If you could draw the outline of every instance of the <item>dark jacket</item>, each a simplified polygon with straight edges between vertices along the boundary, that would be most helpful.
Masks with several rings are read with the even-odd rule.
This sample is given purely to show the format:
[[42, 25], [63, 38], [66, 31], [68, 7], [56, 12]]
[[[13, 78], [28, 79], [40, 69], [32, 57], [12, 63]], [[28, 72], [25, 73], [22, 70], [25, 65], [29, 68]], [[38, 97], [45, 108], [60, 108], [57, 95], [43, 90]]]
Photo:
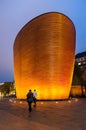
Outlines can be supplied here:
[[31, 92], [30, 91], [27, 95], [27, 102], [33, 102], [33, 93]]

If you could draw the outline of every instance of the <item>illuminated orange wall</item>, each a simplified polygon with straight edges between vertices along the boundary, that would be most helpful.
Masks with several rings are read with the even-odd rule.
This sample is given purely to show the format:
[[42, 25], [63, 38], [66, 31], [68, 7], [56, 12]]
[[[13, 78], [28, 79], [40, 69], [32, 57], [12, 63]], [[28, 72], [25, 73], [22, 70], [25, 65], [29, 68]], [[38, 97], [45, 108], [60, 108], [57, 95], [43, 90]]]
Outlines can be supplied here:
[[82, 96], [82, 89], [80, 85], [76, 85], [71, 87], [71, 91], [70, 91], [72, 96]]
[[52, 13], [47, 13], [37, 17], [36, 18], [32, 20], [23, 27], [18, 34], [15, 40], [14, 47], [14, 70], [15, 84], [17, 96], [17, 98], [26, 98], [26, 94], [30, 88], [32, 90], [36, 89], [38, 93], [38, 99], [67, 99], [70, 91], [72, 78], [74, 65], [75, 53], [75, 29], [73, 24], [71, 20], [66, 16], [62, 14], [54, 12], [50, 12]]

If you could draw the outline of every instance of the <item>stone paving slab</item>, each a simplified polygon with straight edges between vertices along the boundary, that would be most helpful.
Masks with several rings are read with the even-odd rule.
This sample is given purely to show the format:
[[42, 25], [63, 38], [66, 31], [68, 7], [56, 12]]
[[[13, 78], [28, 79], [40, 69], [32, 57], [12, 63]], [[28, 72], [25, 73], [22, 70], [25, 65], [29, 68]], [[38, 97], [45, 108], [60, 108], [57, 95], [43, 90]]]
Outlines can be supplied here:
[[28, 111], [28, 106], [27, 102], [23, 101], [20, 101], [16, 99], [1, 99], [0, 102], [0, 130], [11, 130], [9, 129], [16, 130], [20, 130], [18, 129], [25, 130], [62, 130], [85, 130], [86, 128], [86, 100], [85, 98], [79, 99], [73, 98], [73, 99], [66, 101], [52, 101], [42, 102], [44, 101], [37, 102], [37, 106], [35, 109], [34, 106], [30, 115]]

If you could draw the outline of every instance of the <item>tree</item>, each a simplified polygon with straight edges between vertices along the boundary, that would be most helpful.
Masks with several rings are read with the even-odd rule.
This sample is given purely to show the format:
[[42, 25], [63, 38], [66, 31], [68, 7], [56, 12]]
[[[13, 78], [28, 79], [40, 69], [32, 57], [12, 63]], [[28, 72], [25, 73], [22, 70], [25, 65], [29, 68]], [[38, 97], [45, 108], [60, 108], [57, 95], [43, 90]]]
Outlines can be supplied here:
[[82, 96], [85, 96], [86, 90], [86, 89], [82, 75], [82, 71], [76, 63], [75, 64], [74, 69], [73, 78], [72, 85], [81, 85]]
[[9, 94], [13, 89], [14, 91], [14, 86], [12, 82], [6, 82], [1, 86], [1, 90], [0, 88], [2, 95], [3, 93], [5, 97], [8, 93], [9, 96]]
[[82, 85], [83, 84], [82, 71], [81, 70], [75, 62], [73, 77], [72, 84], [75, 85]]

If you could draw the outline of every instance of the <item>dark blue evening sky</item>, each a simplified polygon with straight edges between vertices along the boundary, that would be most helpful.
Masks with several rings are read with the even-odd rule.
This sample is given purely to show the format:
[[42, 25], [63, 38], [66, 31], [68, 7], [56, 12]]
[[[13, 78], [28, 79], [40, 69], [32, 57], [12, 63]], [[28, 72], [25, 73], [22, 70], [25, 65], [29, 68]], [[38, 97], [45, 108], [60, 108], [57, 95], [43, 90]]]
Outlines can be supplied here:
[[86, 0], [0, 0], [0, 83], [2, 82], [9, 81], [13, 81], [13, 46], [16, 36], [22, 27], [28, 22], [35, 17], [41, 14], [48, 12], [59, 12], [64, 14], [68, 16], [73, 22], [75, 26], [76, 30], [76, 53], [86, 51], [86, 14], [85, 16], [86, 8]]

